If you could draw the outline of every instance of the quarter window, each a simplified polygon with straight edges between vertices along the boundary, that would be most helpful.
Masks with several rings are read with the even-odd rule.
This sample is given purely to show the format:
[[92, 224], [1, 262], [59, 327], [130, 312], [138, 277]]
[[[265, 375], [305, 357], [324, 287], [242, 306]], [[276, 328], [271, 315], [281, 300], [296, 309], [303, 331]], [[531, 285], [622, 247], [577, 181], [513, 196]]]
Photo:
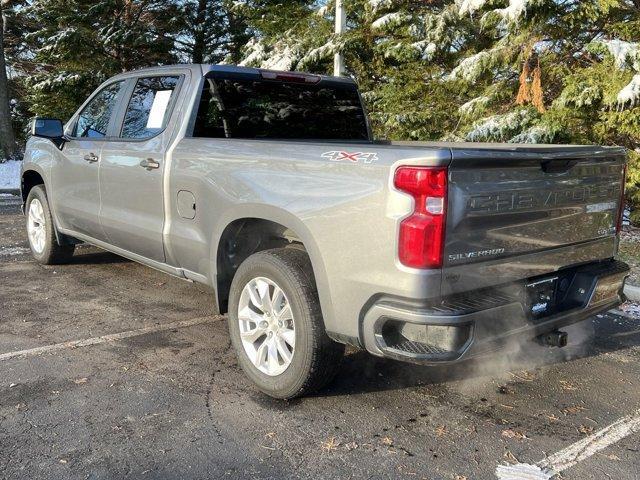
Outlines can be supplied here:
[[151, 77], [138, 79], [126, 111], [121, 136], [122, 138], [139, 139], [150, 138], [162, 131], [166, 126], [170, 113], [170, 104], [180, 77], [176, 76], [167, 76], [163, 77]]
[[122, 81], [112, 84], [102, 89], [86, 106], [80, 114], [73, 132], [73, 137], [104, 138], [107, 134], [109, 125], [116, 103], [118, 95], [123, 85]]

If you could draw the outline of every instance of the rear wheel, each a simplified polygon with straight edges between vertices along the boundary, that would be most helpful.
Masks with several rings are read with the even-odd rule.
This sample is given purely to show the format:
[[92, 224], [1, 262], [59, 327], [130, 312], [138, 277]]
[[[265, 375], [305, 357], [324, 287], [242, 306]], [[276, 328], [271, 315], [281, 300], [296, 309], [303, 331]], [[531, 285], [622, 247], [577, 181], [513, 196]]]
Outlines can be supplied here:
[[46, 194], [43, 185], [37, 185], [30, 190], [26, 203], [25, 209], [27, 224], [27, 233], [30, 247], [34, 257], [39, 263], [48, 265], [68, 262], [72, 256], [74, 251], [74, 245], [59, 245], [57, 240]]
[[296, 249], [275, 249], [254, 254], [242, 263], [235, 275], [231, 286], [229, 302], [229, 327], [231, 339], [237, 353], [240, 365], [251, 380], [265, 393], [276, 398], [287, 399], [311, 393], [321, 388], [333, 379], [344, 352], [344, 346], [332, 341], [327, 335], [325, 330], [310, 262], [306, 252]]

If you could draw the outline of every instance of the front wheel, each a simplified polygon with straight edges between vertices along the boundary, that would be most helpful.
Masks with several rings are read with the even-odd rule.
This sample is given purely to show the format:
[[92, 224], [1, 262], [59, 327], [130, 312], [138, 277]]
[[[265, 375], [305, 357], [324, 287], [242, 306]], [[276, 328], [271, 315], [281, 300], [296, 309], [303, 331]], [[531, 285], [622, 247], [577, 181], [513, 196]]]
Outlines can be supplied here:
[[30, 246], [33, 256], [39, 263], [47, 265], [63, 263], [69, 261], [73, 254], [74, 250], [74, 245], [59, 245], [56, 238], [55, 230], [45, 190], [42, 185], [37, 185], [30, 190], [25, 207], [25, 211], [27, 223], [27, 234]]
[[231, 286], [229, 302], [229, 327], [231, 339], [237, 353], [240, 366], [261, 391], [275, 398], [288, 399], [314, 392], [328, 383], [334, 377], [344, 352], [344, 346], [333, 341], [326, 334], [310, 262], [306, 252], [298, 249], [284, 248], [260, 252], [251, 256], [242, 263], [235, 275]]

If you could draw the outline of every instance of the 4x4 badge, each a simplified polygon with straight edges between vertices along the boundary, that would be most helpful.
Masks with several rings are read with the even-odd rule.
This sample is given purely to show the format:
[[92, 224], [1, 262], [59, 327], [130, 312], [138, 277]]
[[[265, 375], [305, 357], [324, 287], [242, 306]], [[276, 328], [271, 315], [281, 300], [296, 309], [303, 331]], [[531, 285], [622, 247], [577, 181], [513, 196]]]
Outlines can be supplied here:
[[378, 160], [377, 154], [372, 152], [359, 152], [351, 153], [343, 151], [329, 151], [331, 152], [326, 152], [321, 155], [323, 158], [327, 158], [332, 161], [349, 161], [354, 163], [358, 163], [361, 160], [368, 164]]

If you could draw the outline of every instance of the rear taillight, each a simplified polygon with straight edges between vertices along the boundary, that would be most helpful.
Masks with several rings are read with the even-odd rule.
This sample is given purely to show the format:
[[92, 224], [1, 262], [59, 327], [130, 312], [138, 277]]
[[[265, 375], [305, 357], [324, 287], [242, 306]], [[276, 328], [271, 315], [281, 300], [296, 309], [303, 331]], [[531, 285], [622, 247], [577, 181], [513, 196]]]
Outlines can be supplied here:
[[621, 189], [620, 202], [616, 226], [616, 233], [620, 233], [622, 229], [623, 218], [625, 205], [625, 191], [626, 179], [627, 165], [625, 164], [623, 171], [622, 184]]
[[400, 167], [395, 171], [394, 184], [397, 189], [412, 196], [414, 200], [414, 209], [411, 215], [403, 220], [400, 225], [398, 254], [400, 262], [407, 267], [426, 269], [438, 268], [442, 267], [446, 216], [447, 194], [447, 169], [440, 167]]

